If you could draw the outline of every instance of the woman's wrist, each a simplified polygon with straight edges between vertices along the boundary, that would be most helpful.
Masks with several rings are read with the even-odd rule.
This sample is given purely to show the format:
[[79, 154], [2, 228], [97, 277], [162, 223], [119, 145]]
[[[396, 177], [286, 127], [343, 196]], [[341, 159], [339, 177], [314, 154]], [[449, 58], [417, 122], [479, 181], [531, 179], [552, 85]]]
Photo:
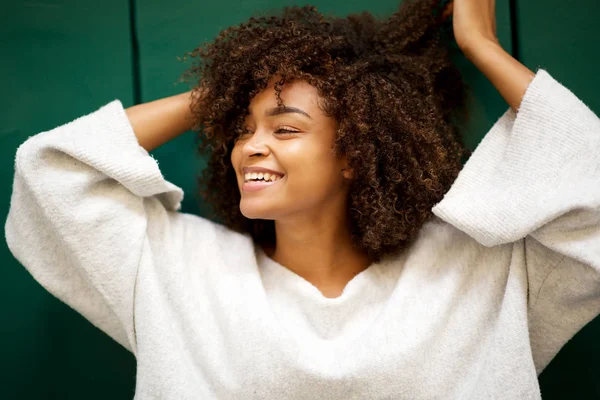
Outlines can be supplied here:
[[194, 94], [191, 90], [177, 95], [179, 101], [180, 101], [182, 117], [186, 122], [184, 126], [185, 128], [184, 132], [192, 129], [193, 120], [192, 119], [192, 111], [191, 107], [193, 99], [193, 94]]
[[475, 36], [466, 43], [462, 44], [460, 48], [463, 53], [468, 60], [475, 64], [485, 59], [487, 54], [491, 52], [503, 51], [503, 48], [497, 39], [480, 36]]

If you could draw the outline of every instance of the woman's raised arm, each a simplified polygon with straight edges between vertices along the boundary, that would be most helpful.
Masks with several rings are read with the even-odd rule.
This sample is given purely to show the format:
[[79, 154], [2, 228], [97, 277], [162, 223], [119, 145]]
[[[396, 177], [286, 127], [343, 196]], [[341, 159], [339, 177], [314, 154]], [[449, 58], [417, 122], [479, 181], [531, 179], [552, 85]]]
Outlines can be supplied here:
[[533, 79], [535, 74], [504, 50], [498, 41], [496, 33], [495, 0], [480, 1], [476, 0], [453, 0], [449, 5], [444, 15], [452, 14], [454, 36], [459, 47], [465, 55], [488, 79], [496, 88], [512, 109], [517, 112], [527, 88]]
[[140, 145], [148, 151], [152, 150], [187, 131], [192, 128], [192, 123], [190, 105], [192, 91], [188, 91], [180, 94], [141, 104], [130, 107], [125, 110]]
[[[188, 94], [184, 93], [124, 110], [121, 101], [115, 100], [97, 110], [58, 127], [32, 136], [17, 149], [15, 160], [15, 172], [10, 210], [5, 227], [6, 240], [11, 252], [44, 288], [77, 311], [129, 350], [136, 353], [136, 339], [134, 329], [134, 297], [138, 268], [176, 268], [177, 253], [183, 239], [176, 233], [184, 231], [180, 226], [183, 220], [178, 212], [184, 192], [163, 177], [156, 160], [147, 152], [190, 128]], [[160, 243], [162, 251], [154, 252], [156, 243]], [[202, 225], [210, 230], [210, 223]]]

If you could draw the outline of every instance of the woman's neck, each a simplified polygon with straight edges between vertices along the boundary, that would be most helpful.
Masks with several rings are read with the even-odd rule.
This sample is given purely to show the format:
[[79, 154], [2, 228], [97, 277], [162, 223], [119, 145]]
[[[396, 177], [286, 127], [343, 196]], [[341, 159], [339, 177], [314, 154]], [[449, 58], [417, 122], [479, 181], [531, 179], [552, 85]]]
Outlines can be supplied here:
[[351, 279], [356, 275], [370, 266], [372, 262], [364, 253], [354, 247], [352, 243], [348, 224], [346, 220], [333, 221], [329, 218], [324, 219], [310, 218], [305, 218], [300, 220], [275, 222], [276, 240], [275, 249], [265, 250], [272, 259], [300, 276], [315, 286], [327, 297], [338, 297]]

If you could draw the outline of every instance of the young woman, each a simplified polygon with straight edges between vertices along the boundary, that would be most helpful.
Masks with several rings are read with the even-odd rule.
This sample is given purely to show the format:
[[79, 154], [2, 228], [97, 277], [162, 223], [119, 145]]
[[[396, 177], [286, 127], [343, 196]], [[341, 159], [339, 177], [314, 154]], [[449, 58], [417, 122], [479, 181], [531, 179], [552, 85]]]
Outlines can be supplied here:
[[[72, 122], [29, 138], [18, 150], [11, 208], [5, 229], [9, 248], [38, 282], [132, 352], [137, 358], [136, 399], [540, 399], [537, 376], [566, 342], [600, 312], [600, 121], [576, 96], [540, 68], [535, 74], [506, 53], [496, 40], [494, 0], [457, 0], [441, 15], [437, 0], [406, 1], [390, 19], [378, 20], [366, 13], [345, 18], [323, 17], [314, 7], [286, 8], [281, 16], [254, 18], [247, 23], [224, 30], [214, 42], [191, 52], [201, 60], [189, 72], [200, 80], [191, 92], [124, 109], [118, 100]], [[454, 37], [460, 49], [489, 79], [510, 105], [461, 169], [464, 150], [457, 126], [464, 103], [464, 87], [443, 39], [442, 20], [451, 12]], [[183, 191], [164, 179], [149, 151], [192, 127], [203, 132], [203, 149], [212, 151], [202, 187], [224, 225], [178, 211]]]

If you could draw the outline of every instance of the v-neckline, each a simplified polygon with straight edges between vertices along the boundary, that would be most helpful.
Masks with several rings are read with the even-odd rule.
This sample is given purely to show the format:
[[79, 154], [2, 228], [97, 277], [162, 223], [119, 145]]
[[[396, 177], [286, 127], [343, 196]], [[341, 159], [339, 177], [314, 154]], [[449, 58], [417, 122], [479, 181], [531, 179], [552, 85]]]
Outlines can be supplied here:
[[[259, 265], [261, 265], [276, 269], [288, 279], [296, 281], [299, 285], [303, 285], [306, 289], [311, 292], [315, 299], [323, 302], [338, 303], [342, 301], [350, 295], [346, 294], [354, 289], [352, 287], [360, 285], [362, 281], [369, 279], [369, 275], [373, 275], [375, 269], [380, 268], [380, 263], [372, 263], [366, 268], [358, 273], [348, 281], [344, 288], [339, 296], [332, 298], [325, 296], [320, 290], [320, 289], [300, 275], [271, 258], [260, 246], [257, 246], [257, 261], [259, 261]], [[264, 263], [260, 263], [261, 258]]]
[[270, 258], [261, 247], [256, 246], [256, 258], [269, 307], [278, 322], [285, 330], [289, 336], [293, 336], [301, 345], [307, 345], [316, 351], [334, 351], [345, 347], [356, 340], [369, 329], [385, 309], [399, 276], [399, 268], [390, 271], [386, 268], [393, 268], [392, 263], [385, 261], [374, 263], [356, 275], [347, 283], [340, 296], [333, 298], [325, 297], [317, 287], [294, 272]]

